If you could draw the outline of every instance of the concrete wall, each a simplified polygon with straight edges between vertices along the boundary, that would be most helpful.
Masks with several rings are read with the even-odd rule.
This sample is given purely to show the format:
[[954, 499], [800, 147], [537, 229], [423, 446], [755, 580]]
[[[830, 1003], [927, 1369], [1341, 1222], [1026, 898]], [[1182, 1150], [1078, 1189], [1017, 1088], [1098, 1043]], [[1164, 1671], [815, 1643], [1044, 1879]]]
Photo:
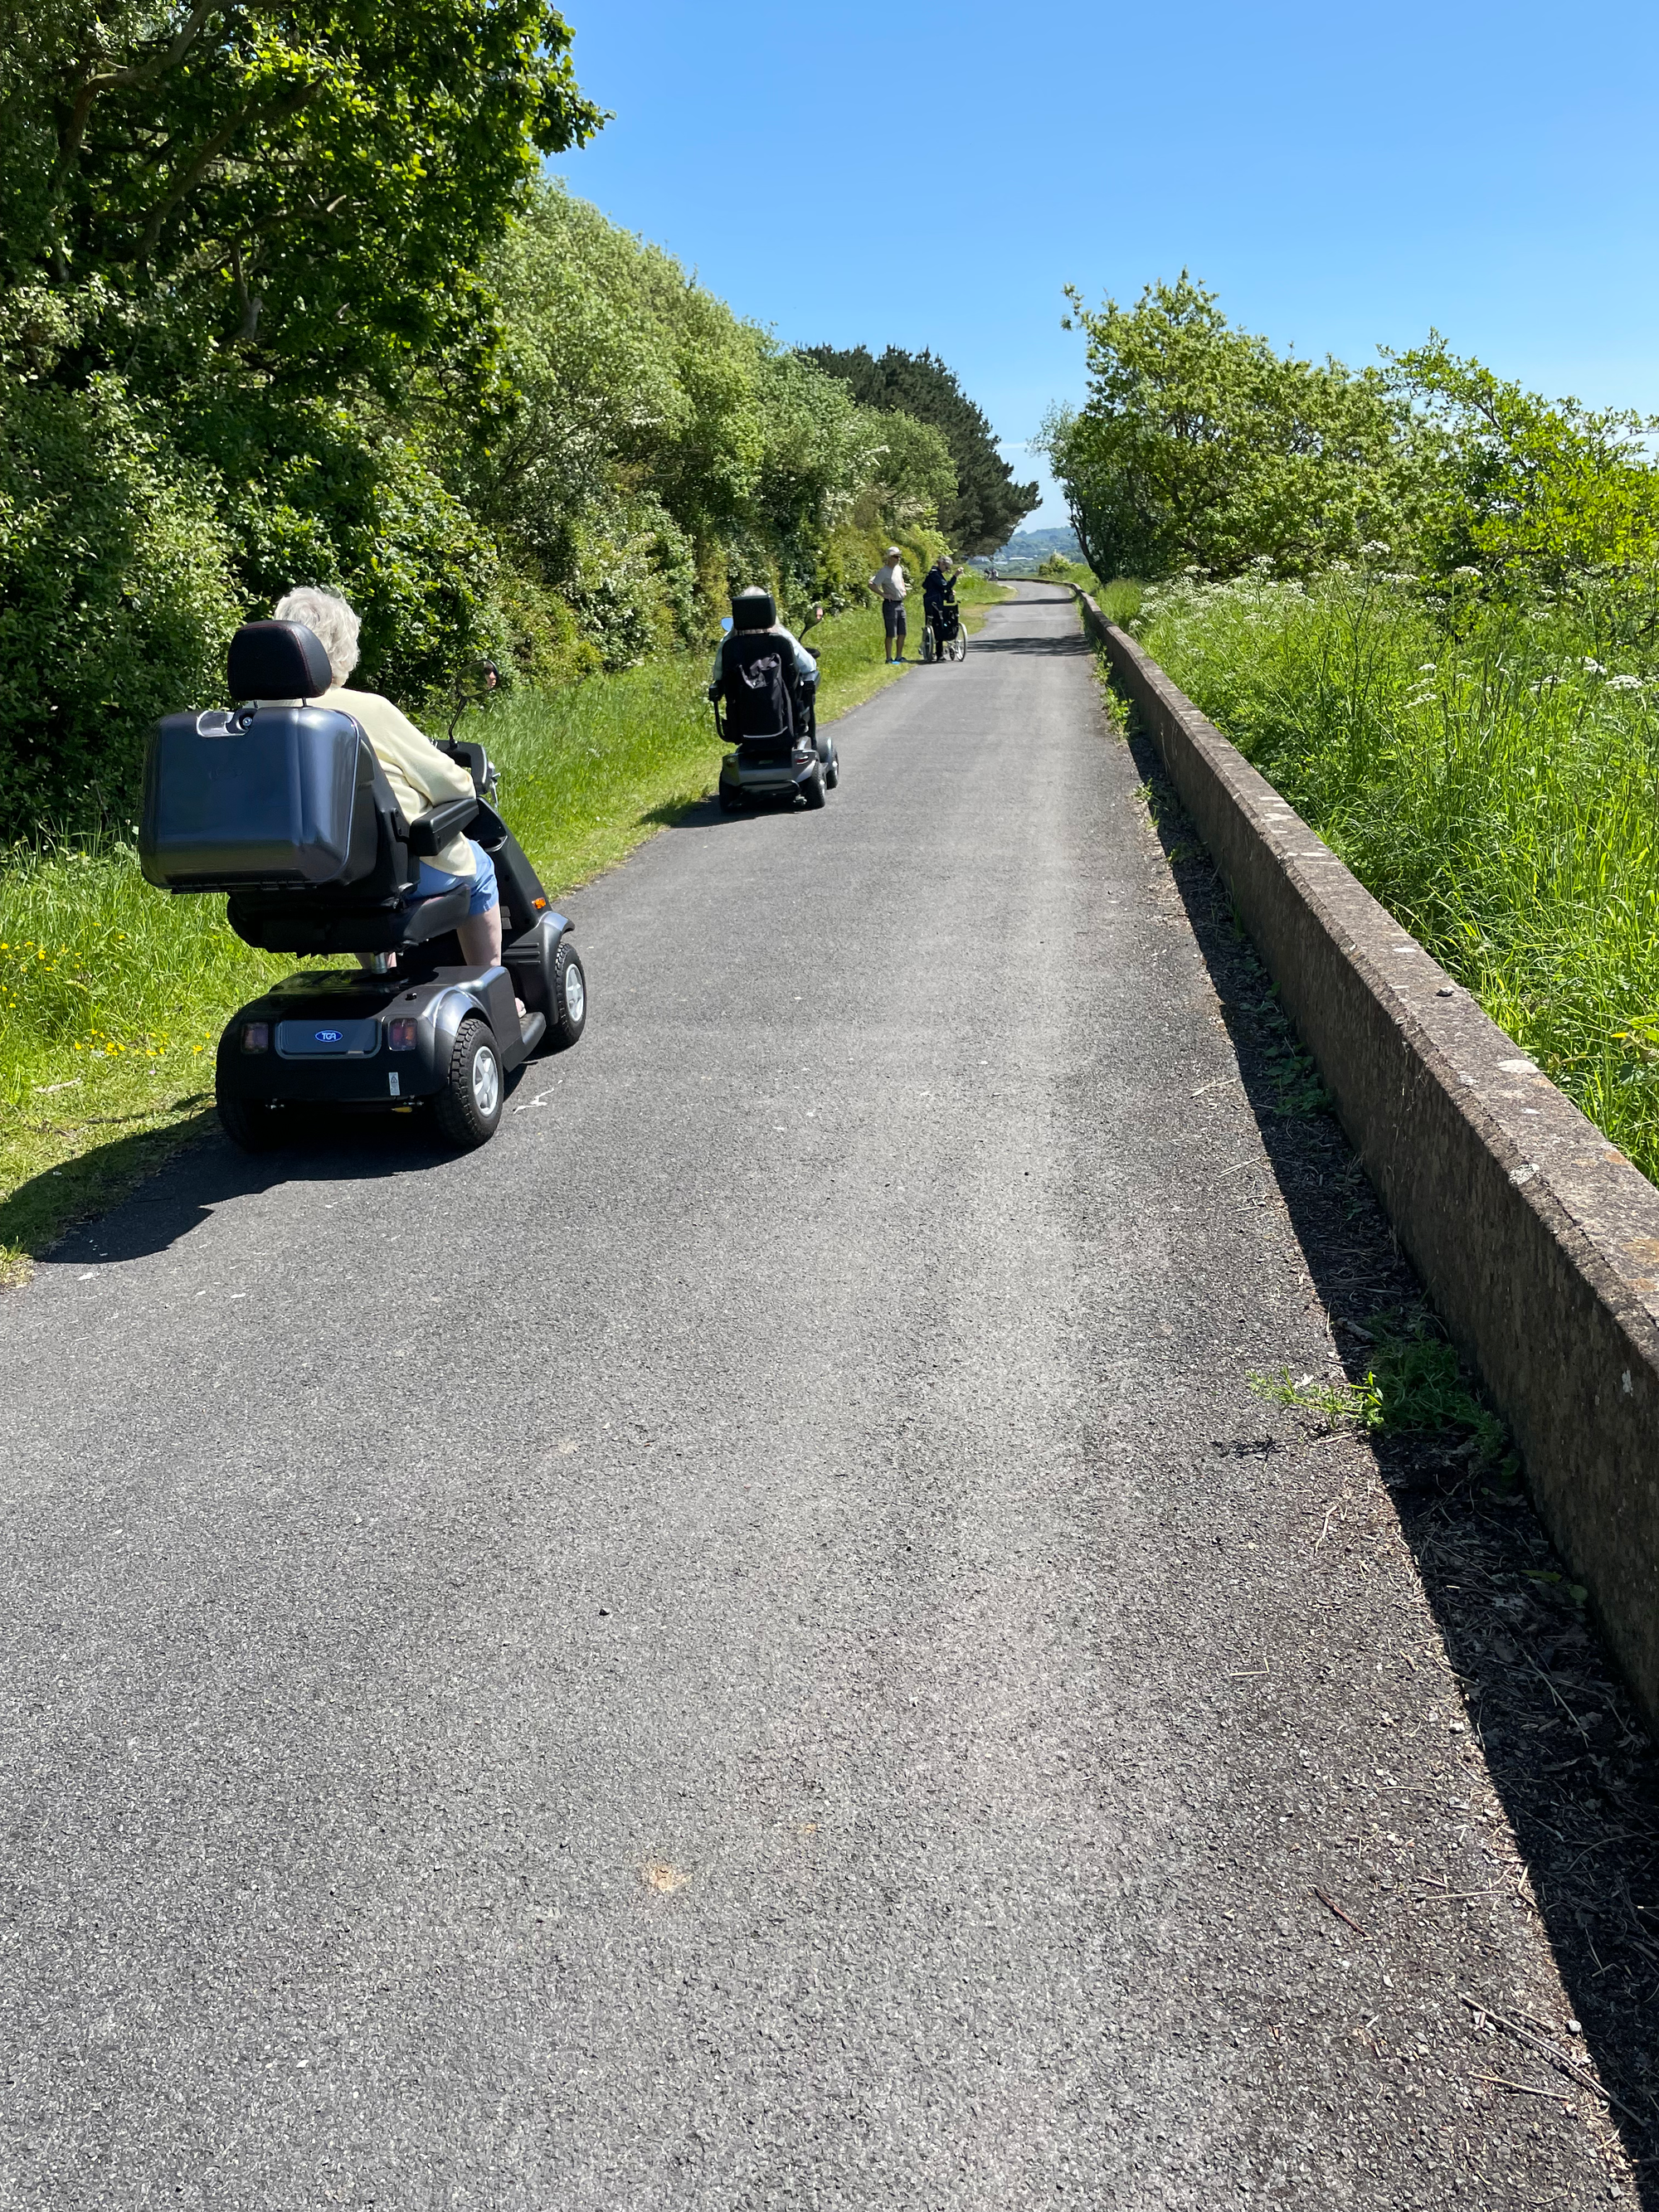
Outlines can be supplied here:
[[1653, 1723], [1659, 1723], [1659, 1194], [1400, 926], [1136, 644], [1084, 597], [1084, 617], [1158, 745], [1173, 785], [1214, 859], [1395, 1228], [1440, 1311], [1515, 1433], [1537, 1508], [1572, 1572], [1588, 1589], [1606, 1636]]

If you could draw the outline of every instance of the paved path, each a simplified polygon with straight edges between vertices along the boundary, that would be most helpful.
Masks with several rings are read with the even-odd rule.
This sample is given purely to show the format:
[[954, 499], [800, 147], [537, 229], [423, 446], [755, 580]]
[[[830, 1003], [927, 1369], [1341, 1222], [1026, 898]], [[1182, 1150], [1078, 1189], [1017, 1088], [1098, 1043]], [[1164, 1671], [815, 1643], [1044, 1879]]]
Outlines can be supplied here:
[[1474, 1818], [1448, 1726], [1462, 1708], [1402, 1547], [1318, 1545], [1317, 1453], [1248, 1394], [1249, 1367], [1324, 1368], [1332, 1351], [1204, 967], [1065, 603], [1036, 596], [996, 611], [963, 668], [918, 669], [842, 726], [845, 782], [823, 814], [726, 820], [704, 809], [576, 902], [595, 1007], [581, 1050], [532, 1069], [491, 1147], [438, 1160], [405, 1128], [252, 1166], [216, 1143], [188, 1157], [0, 1304], [0, 1513], [7, 1557], [0, 1744], [0, 2206], [471, 2207], [568, 2212], [1168, 2206], [1563, 2206], [1630, 2201], [1577, 2118], [1477, 2080], [1517, 2070], [1471, 2044], [1460, 1987], [1566, 2012], [1535, 1921], [1480, 1911], [1390, 1917], [1361, 1863]]

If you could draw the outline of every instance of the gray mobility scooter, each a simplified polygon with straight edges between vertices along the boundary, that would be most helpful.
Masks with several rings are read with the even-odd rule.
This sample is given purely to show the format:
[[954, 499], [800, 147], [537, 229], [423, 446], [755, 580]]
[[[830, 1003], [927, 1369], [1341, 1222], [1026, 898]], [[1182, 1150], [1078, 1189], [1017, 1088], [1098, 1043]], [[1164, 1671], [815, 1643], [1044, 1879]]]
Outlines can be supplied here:
[[[293, 1136], [299, 1109], [428, 1110], [438, 1134], [458, 1150], [483, 1145], [499, 1126], [507, 1079], [537, 1051], [574, 1045], [584, 1028], [587, 988], [568, 919], [556, 912], [522, 851], [489, 802], [496, 782], [482, 744], [447, 740], [441, 748], [471, 771], [475, 792], [406, 820], [365, 735], [349, 714], [308, 704], [332, 684], [322, 642], [302, 624], [263, 621], [243, 627], [229, 647], [229, 690], [243, 707], [166, 717], [153, 733], [146, 764], [139, 859], [147, 880], [173, 893], [228, 893], [228, 925], [249, 944], [274, 953], [365, 956], [349, 966], [296, 972], [236, 1013], [218, 1044], [216, 1101], [224, 1129], [244, 1150], [258, 1151]], [[465, 884], [432, 897], [416, 896], [419, 862], [465, 831], [492, 856], [503, 916], [501, 965], [465, 965], [453, 932], [467, 910]]]
[[731, 814], [760, 801], [803, 801], [809, 809], [822, 808], [840, 779], [840, 763], [833, 738], [819, 736], [816, 717], [816, 685], [799, 676], [790, 647], [772, 629], [776, 611], [769, 596], [744, 594], [732, 603], [744, 628], [726, 621], [720, 680], [709, 690], [720, 743], [733, 748], [723, 757], [717, 793], [721, 810]]

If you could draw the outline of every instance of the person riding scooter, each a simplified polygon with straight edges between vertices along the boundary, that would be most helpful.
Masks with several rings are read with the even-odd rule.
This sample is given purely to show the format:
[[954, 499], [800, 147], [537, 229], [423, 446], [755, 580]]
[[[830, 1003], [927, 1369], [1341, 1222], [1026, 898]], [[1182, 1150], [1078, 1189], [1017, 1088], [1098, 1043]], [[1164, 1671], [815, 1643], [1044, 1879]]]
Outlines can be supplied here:
[[[351, 715], [367, 736], [400, 805], [410, 819], [437, 802], [472, 796], [472, 780], [465, 767], [442, 753], [388, 700], [379, 695], [344, 688], [359, 659], [360, 617], [346, 600], [317, 588], [303, 587], [289, 592], [273, 609], [272, 620], [303, 623], [321, 641], [328, 659], [334, 685], [314, 703]], [[501, 963], [501, 928], [497, 882], [492, 861], [479, 844], [458, 834], [433, 859], [420, 860], [418, 896], [438, 896], [465, 880], [468, 886], [468, 912], [455, 930], [465, 961], [486, 967]]]
[[726, 811], [766, 795], [802, 797], [810, 808], [823, 807], [825, 792], [839, 781], [839, 763], [833, 740], [818, 733], [816, 714], [817, 659], [779, 622], [771, 593], [753, 586], [733, 595], [728, 634], [716, 652], [708, 692], [722, 739], [738, 748], [723, 761], [718, 796]]
[[[731, 630], [722, 640], [715, 655], [708, 696], [712, 702], [728, 696], [728, 651], [741, 640], [762, 631], [787, 643], [792, 651], [794, 673], [800, 684], [815, 692], [818, 678], [817, 661], [777, 618], [775, 605], [770, 593], [757, 586], [748, 586], [732, 597]], [[746, 657], [740, 649], [732, 660]]]

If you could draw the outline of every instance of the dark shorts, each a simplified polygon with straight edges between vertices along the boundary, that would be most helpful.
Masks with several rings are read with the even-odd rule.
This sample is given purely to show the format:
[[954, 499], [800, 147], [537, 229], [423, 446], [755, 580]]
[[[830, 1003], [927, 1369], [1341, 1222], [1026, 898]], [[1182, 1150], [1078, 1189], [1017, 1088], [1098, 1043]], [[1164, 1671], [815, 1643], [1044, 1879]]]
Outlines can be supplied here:
[[904, 605], [903, 601], [884, 599], [883, 604], [885, 636], [889, 639], [905, 636], [907, 630]]

